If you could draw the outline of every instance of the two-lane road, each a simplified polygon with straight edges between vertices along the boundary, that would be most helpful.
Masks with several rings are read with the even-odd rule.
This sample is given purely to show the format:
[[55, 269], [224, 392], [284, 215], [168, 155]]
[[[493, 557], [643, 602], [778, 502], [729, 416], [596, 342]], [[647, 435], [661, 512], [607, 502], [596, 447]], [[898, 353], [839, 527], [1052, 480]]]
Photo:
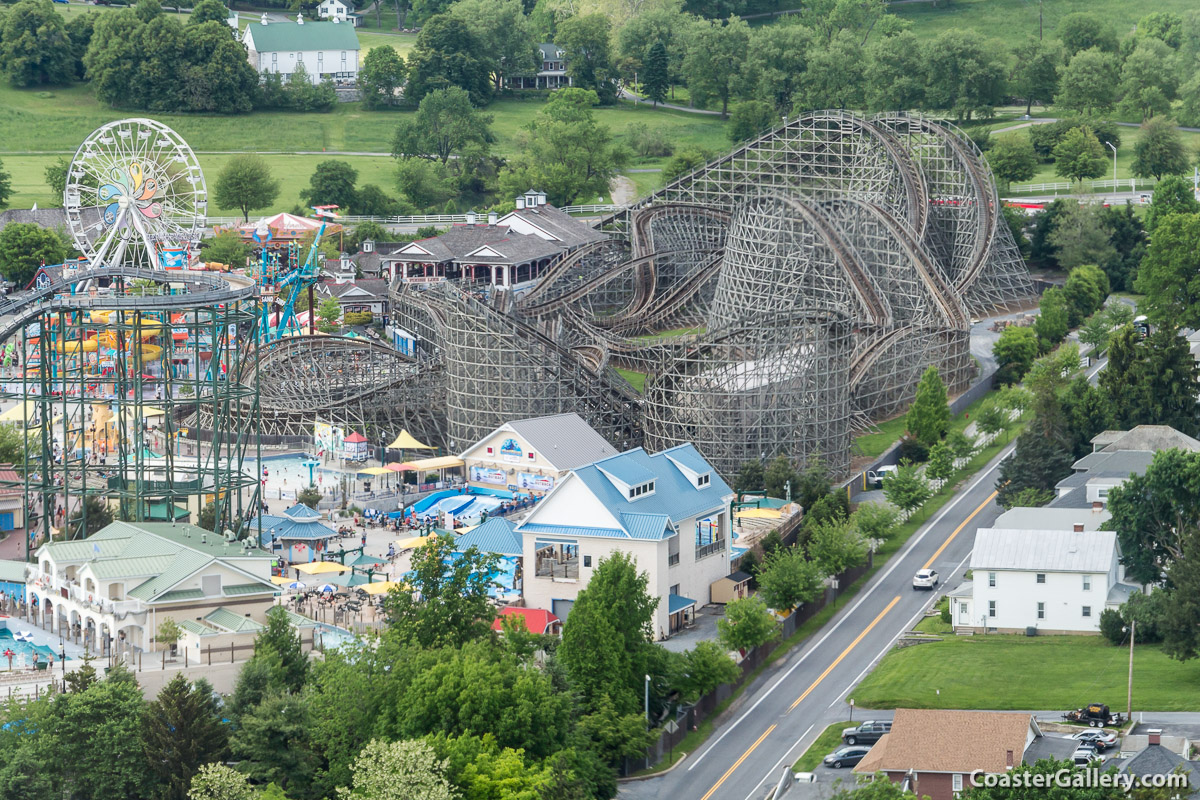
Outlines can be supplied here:
[[936, 568], [944, 584], [955, 585], [961, 577], [977, 527], [990, 525], [1002, 511], [994, 502], [997, 465], [1011, 451], [1012, 444], [907, 543], [904, 549], [873, 577], [866, 588], [814, 638], [760, 678], [744, 694], [742, 704], [706, 744], [667, 776], [621, 785], [620, 797], [648, 799], [745, 800], [761, 797], [825, 727], [848, 714], [846, 694], [905, 630], [911, 629], [933, 599], [931, 593], [912, 589], [912, 576], [923, 567]]
[[[936, 568], [942, 580], [937, 596], [957, 585], [962, 579], [977, 528], [990, 526], [1003, 511], [994, 501], [998, 466], [1015, 445], [1009, 444], [887, 563], [849, 605], [837, 614], [821, 632], [755, 681], [705, 744], [664, 777], [622, 784], [619, 796], [637, 800], [751, 800], [761, 798], [827, 725], [847, 718], [849, 691], [892, 646], [897, 637], [917, 623], [934, 597], [929, 593], [912, 589], [912, 578], [920, 568]], [[1103, 366], [1103, 361], [1087, 372], [1091, 380]]]

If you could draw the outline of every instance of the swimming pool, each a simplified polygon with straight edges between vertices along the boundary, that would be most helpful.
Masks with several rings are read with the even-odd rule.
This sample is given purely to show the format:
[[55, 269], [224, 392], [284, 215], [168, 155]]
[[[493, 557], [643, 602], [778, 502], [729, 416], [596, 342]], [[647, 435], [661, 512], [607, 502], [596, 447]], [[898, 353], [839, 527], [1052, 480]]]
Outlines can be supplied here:
[[325, 623], [318, 623], [317, 628], [320, 632], [320, 640], [324, 648], [336, 650], [343, 648], [346, 644], [354, 642], [358, 637], [352, 632], [343, 628]]
[[[302, 488], [308, 484], [309, 470], [303, 463], [310, 460], [315, 460], [311, 456], [303, 454], [291, 454], [287, 455], [265, 456], [259, 461], [250, 457], [244, 461], [245, 468], [261, 480], [265, 480], [268, 489], [286, 488], [290, 490]], [[326, 481], [336, 484], [344, 473], [320, 466], [313, 468], [312, 478], [321, 486]], [[264, 469], [268, 472], [263, 474]]]
[[13, 669], [29, 668], [32, 664], [32, 654], [36, 652], [40, 661], [48, 663], [52, 655], [57, 661], [60, 655], [54, 652], [50, 647], [23, 641], [16, 641], [13, 637], [13, 632], [5, 627], [0, 629], [0, 668], [8, 669], [8, 657], [1, 655], [6, 651], [12, 651], [14, 655], [12, 662]]

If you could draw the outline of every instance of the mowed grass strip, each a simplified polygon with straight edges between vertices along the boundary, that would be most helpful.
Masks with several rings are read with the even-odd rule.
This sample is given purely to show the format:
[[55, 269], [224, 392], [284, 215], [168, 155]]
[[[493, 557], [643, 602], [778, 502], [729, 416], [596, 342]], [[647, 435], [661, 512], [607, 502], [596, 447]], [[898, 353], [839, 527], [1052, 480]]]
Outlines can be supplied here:
[[821, 763], [824, 757], [842, 745], [841, 733], [846, 728], [856, 724], [850, 721], [832, 723], [824, 730], [793, 766], [793, 771], [802, 772], [811, 772]]
[[[1102, 702], [1124, 711], [1128, 673], [1129, 648], [1112, 646], [1098, 636], [1025, 636], [979, 634], [966, 637], [950, 636], [942, 641], [891, 651], [853, 692], [857, 706], [876, 709], [909, 708], [1052, 710], [1076, 708], [1090, 702]], [[1134, 655], [1133, 702], [1135, 710], [1184, 711], [1200, 707], [1200, 659], [1182, 663], [1169, 658], [1155, 645], [1136, 646]]]

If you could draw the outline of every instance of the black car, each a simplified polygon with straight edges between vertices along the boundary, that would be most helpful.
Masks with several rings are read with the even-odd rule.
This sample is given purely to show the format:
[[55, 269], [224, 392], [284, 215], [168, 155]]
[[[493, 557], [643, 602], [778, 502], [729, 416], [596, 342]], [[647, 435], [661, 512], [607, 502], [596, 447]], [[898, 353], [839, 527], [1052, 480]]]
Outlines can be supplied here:
[[823, 760], [824, 765], [836, 769], [855, 766], [862, 760], [869, 751], [870, 747], [857, 745], [853, 746], [848, 745], [839, 748], [828, 755]]

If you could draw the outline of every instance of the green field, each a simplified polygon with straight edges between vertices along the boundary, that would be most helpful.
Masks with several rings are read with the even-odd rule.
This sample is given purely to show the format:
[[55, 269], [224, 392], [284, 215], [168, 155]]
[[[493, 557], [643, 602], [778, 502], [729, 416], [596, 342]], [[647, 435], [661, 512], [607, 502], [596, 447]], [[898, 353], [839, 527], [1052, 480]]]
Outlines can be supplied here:
[[[408, 111], [367, 111], [358, 103], [339, 104], [331, 113], [258, 112], [241, 116], [162, 114], [153, 117], [179, 132], [197, 153], [210, 183], [227, 158], [226, 153], [247, 151], [281, 155], [265, 155], [284, 185], [274, 210], [290, 210], [321, 155], [285, 155], [291, 153], [333, 151], [379, 154], [389, 153], [395, 125]], [[36, 202], [44, 206], [51, 198], [42, 178], [45, 166], [61, 155], [70, 157], [85, 137], [104, 123], [140, 113], [112, 110], [95, 101], [86, 83], [49, 91], [20, 90], [0, 85], [0, 105], [6, 112], [0, 119], [0, 157], [15, 181], [11, 207], [28, 207]], [[596, 108], [596, 117], [620, 138], [631, 122], [645, 122], [666, 130], [678, 147], [695, 146], [717, 151], [725, 145], [725, 123], [716, 118], [623, 103], [613, 108]], [[497, 100], [485, 110], [494, 117], [495, 152], [506, 157], [518, 151], [517, 135], [541, 106], [542, 98]], [[391, 158], [379, 155], [337, 156], [358, 168], [361, 183], [371, 182], [393, 192]], [[659, 177], [655, 172], [632, 175], [642, 193], [657, 188]], [[214, 215], [224, 215], [230, 211], [216, 208]], [[660, 166], [666, 158], [649, 164]]]
[[[1075, 708], [1089, 702], [1103, 702], [1122, 709], [1125, 705], [1129, 649], [1111, 646], [1099, 636], [1045, 636], [977, 635], [969, 637], [951, 636], [940, 642], [893, 650], [854, 691], [857, 704], [864, 708], [1033, 709], [1043, 710]], [[1135, 648], [1133, 698], [1135, 709], [1182, 711], [1196, 708], [1200, 700], [1200, 661], [1177, 662], [1169, 658], [1154, 644]]]
[[1152, 3], [1133, 2], [1129, 0], [1053, 0], [1040, 4], [1035, 0], [953, 0], [935, 8], [932, 3], [916, 3], [894, 6], [891, 13], [912, 23], [914, 33], [924, 39], [952, 29], [973, 29], [986, 37], [1000, 40], [1010, 47], [1030, 36], [1037, 36], [1039, 31], [1039, 8], [1043, 15], [1043, 29], [1045, 38], [1053, 37], [1057, 22], [1069, 13], [1084, 12], [1113, 26], [1120, 36], [1129, 33], [1140, 18], [1153, 11], [1182, 13], [1196, 8], [1193, 0], [1156, 0]]

